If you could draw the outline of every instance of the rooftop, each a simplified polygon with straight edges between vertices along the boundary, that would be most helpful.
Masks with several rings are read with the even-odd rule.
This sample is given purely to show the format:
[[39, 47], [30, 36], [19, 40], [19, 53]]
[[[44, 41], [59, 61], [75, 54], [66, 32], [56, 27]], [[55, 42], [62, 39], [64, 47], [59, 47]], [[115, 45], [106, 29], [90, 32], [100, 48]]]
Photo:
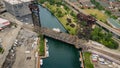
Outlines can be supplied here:
[[11, 4], [17, 4], [25, 2], [29, 2], [33, 0], [3, 0]]
[[9, 21], [1, 18], [0, 19], [0, 24], [2, 24], [4, 22]]
[[111, 25], [116, 28], [120, 28], [120, 26], [119, 22], [113, 19], [114, 18], [109, 18], [108, 20]]
[[1, 31], [2, 27], [6, 26], [10, 24], [9, 21], [4, 19], [0, 18], [0, 29]]

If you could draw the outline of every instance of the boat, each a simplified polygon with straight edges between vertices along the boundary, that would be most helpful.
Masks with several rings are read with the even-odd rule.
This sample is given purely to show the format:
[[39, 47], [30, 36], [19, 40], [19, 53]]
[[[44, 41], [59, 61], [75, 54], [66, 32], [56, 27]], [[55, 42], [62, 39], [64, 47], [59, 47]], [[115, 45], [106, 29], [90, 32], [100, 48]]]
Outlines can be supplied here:
[[49, 57], [49, 51], [46, 51], [46, 56]]
[[60, 29], [58, 28], [53, 28], [54, 31], [59, 32], [60, 32]]
[[43, 65], [43, 60], [41, 58], [40, 62], [40, 65]]
[[45, 42], [48, 42], [47, 38], [46, 40], [45, 38]]

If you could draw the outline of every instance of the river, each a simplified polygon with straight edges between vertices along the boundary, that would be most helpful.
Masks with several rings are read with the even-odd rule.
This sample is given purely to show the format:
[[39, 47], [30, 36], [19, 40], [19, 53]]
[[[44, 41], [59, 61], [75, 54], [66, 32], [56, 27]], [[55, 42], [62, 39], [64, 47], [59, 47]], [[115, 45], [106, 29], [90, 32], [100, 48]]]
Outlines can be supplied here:
[[[45, 59], [43, 59], [43, 66], [42, 64], [41, 68], [80, 68], [79, 56], [79, 52], [78, 51], [74, 46], [58, 41], [51, 38], [46, 38], [48, 39], [48, 43], [47, 44], [49, 47], [49, 57]], [[67, 32], [65, 29], [57, 19], [55, 16], [51, 15], [51, 13], [46, 9], [40, 6], [39, 5], [40, 11], [40, 15], [41, 25], [42, 27], [46, 27], [51, 29], [54, 28], [58, 28], [63, 32]]]

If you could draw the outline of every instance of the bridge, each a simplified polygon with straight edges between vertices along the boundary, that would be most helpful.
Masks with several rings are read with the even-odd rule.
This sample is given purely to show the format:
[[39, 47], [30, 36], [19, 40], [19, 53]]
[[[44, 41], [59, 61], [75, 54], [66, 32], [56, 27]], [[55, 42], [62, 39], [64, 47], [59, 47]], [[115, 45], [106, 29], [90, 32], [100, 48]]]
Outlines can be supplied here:
[[60, 41], [73, 45], [77, 48], [79, 49], [80, 48], [84, 48], [85, 47], [84, 42], [85, 44], [85, 41], [80, 39], [76, 36], [65, 33], [61, 32], [54, 31], [50, 29], [42, 27], [41, 29], [41, 33], [46, 36], [49, 37], [53, 38]]
[[[97, 24], [111, 32], [119, 37], [120, 37], [120, 31], [117, 30], [109, 26], [98, 20], [97, 19], [96, 24]], [[72, 3], [68, 0], [64, 0], [65, 2], [66, 3], [73, 8], [73, 9], [76, 13], [80, 13], [80, 12], [86, 15], [90, 15], [89, 14], [85, 12], [77, 6]]]

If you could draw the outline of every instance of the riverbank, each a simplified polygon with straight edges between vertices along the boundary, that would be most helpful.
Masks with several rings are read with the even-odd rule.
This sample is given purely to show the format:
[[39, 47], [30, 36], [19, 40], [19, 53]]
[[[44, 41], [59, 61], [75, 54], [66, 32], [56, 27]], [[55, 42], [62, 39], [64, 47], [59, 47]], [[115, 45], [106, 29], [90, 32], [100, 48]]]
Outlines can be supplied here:
[[[55, 5], [51, 5], [48, 2], [45, 2], [42, 6], [46, 7], [51, 12], [51, 14], [58, 18], [57, 18], [65, 28], [65, 29], [67, 29], [67, 30], [69, 33], [74, 35], [76, 34], [77, 25], [76, 25], [76, 19], [75, 19], [76, 14], [72, 10], [69, 10], [70, 9], [66, 10], [64, 5], [57, 6], [56, 4]], [[68, 10], [69, 10], [69, 11]]]

